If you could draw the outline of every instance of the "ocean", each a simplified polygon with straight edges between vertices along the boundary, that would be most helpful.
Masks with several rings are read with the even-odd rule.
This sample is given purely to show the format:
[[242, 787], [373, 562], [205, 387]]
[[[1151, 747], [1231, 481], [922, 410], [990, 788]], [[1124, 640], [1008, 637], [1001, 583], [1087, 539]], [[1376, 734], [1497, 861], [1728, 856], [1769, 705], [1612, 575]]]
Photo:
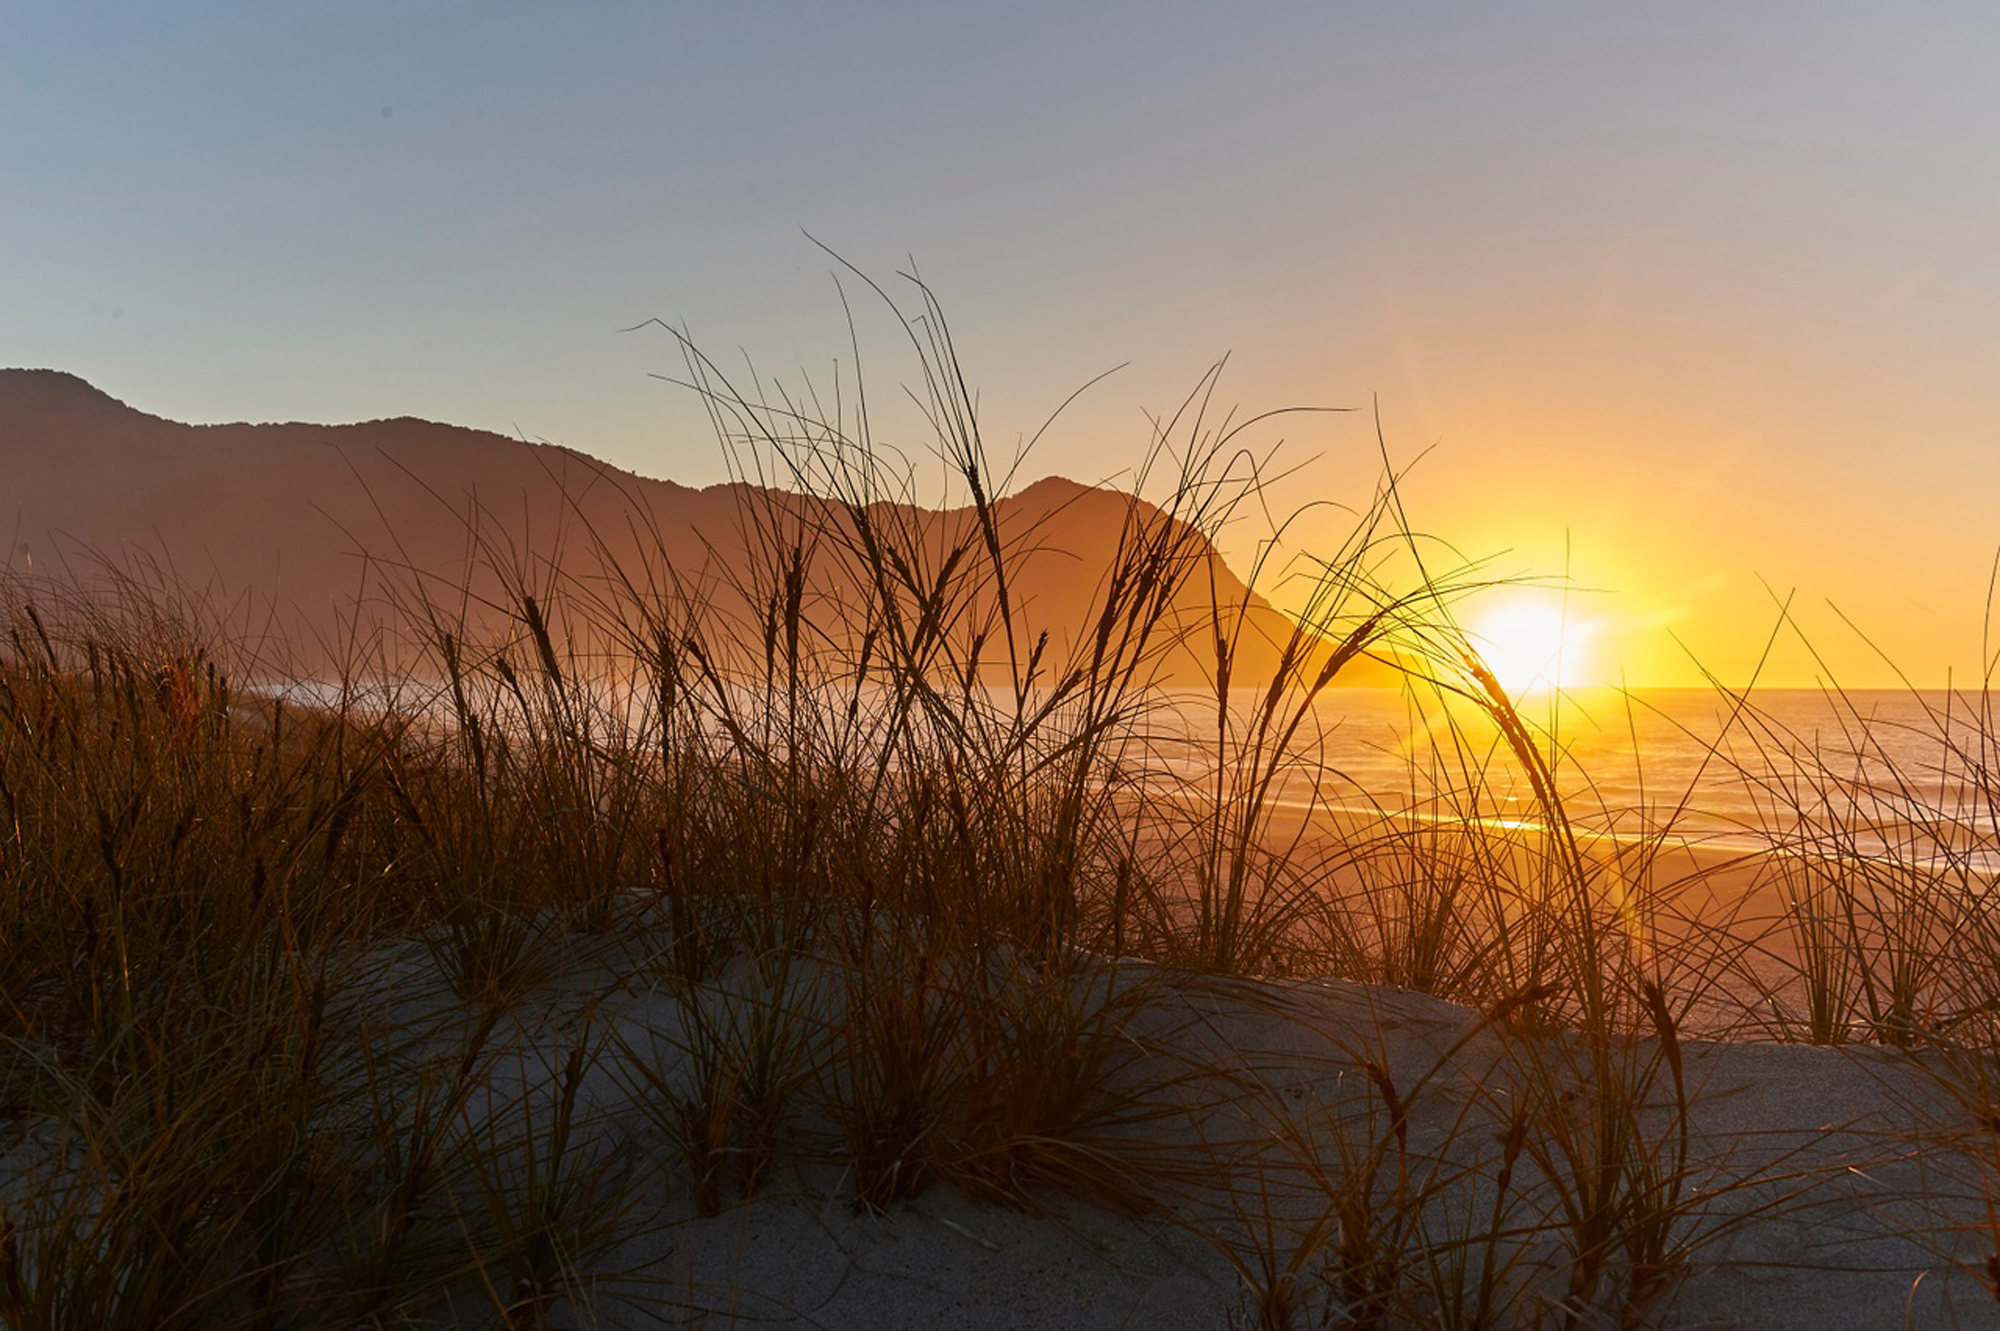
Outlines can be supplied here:
[[[1625, 839], [1664, 835], [1689, 844], [1743, 851], [1776, 849], [1886, 860], [1934, 869], [1967, 868], [1985, 877], [2000, 870], [2000, 720], [1978, 694], [1907, 690], [1834, 694], [1811, 690], [1759, 690], [1741, 699], [1713, 690], [1677, 689], [1546, 694], [1523, 699], [1519, 709], [1555, 779], [1567, 816], [1581, 836]], [[1304, 720], [1273, 797], [1281, 805], [1422, 818], [1475, 818], [1531, 827], [1543, 821], [1541, 805], [1498, 727], [1467, 702], [1420, 701], [1398, 689], [1341, 689], [1326, 692]], [[1214, 780], [1215, 754], [1240, 743], [1261, 698], [1247, 690], [1230, 699], [1235, 739], [1218, 744], [1214, 695], [1177, 694], [1154, 722], [1155, 752], [1175, 779], [1201, 786]]]

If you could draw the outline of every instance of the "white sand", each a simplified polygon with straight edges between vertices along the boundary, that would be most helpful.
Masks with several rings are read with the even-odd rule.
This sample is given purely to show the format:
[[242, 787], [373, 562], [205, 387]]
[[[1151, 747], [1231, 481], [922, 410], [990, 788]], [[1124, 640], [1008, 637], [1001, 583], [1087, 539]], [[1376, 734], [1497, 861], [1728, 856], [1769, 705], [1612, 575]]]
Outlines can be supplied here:
[[[1255, 1323], [1245, 1287], [1223, 1250], [1252, 1254], [1259, 1229], [1284, 1253], [1330, 1203], [1285, 1139], [1387, 1140], [1379, 1104], [1372, 1138], [1361, 1109], [1374, 1096], [1360, 1058], [1379, 1061], [1404, 1095], [1429, 1073], [1408, 1109], [1412, 1156], [1479, 1165], [1423, 1215], [1439, 1237], [1468, 1199], [1490, 1198], [1498, 1139], [1526, 1037], [1503, 1033], [1464, 1009], [1419, 995], [1340, 984], [1225, 984], [1125, 965], [1119, 982], [1157, 986], [1127, 1023], [1132, 1057], [1119, 1075], [1140, 1091], [1167, 1083], [1183, 1109], [1127, 1134], [1137, 1157], [1202, 1162], [1194, 1177], [1157, 1185], [1159, 1213], [1134, 1218], [1058, 1192], [1038, 1196], [1040, 1215], [972, 1201], [941, 1181], [881, 1216], [857, 1211], [836, 1135], [806, 1093], [787, 1124], [775, 1169], [754, 1198], [726, 1187], [722, 1213], [705, 1219], [692, 1207], [688, 1165], [639, 1108], [610, 1056], [592, 1069], [584, 1097], [596, 1113], [592, 1145], [631, 1202], [623, 1238], [585, 1263], [595, 1307], [558, 1316], [608, 1328], [668, 1324], [857, 1327], [1215, 1327]], [[1952, 1231], [1985, 1220], [1975, 1170], [1920, 1130], [1962, 1119], [1915, 1054], [1778, 1045], [1688, 1044], [1686, 1077], [1695, 1094], [1682, 1238], [1706, 1232], [1637, 1321], [1664, 1326], [1774, 1328], [2000, 1325], [1995, 1298], [1977, 1279], [1993, 1236]], [[633, 977], [629, 944], [538, 990], [495, 1036], [526, 1052], [525, 1075], [546, 1095], [566, 1041], [617, 1033], [637, 1049], [656, 1048], [670, 1077], [679, 1005]], [[1516, 1274], [1551, 1298], [1561, 1295], [1559, 1238], [1550, 1235], [1527, 1246]], [[1336, 1297], [1313, 1280], [1311, 1259], [1302, 1268], [1314, 1325], [1339, 1325]], [[413, 949], [386, 971], [420, 986], [428, 959]], [[1649, 1121], [1661, 1141], [1672, 1135], [1663, 1073]], [[1533, 1321], [1535, 1296], [1519, 1293], [1507, 1325]], [[1611, 1325], [1602, 1308], [1579, 1324]], [[1536, 1172], [1523, 1161], [1515, 1186]]]

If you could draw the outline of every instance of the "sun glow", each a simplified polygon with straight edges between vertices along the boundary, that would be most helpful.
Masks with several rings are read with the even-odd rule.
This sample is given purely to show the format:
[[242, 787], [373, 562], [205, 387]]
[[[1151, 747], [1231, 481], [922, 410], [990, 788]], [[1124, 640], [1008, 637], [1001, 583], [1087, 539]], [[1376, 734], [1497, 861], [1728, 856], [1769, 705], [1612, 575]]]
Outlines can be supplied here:
[[1541, 690], [1573, 688], [1582, 675], [1587, 628], [1570, 617], [1561, 594], [1515, 591], [1480, 608], [1466, 623], [1470, 641], [1502, 687], [1515, 699]]

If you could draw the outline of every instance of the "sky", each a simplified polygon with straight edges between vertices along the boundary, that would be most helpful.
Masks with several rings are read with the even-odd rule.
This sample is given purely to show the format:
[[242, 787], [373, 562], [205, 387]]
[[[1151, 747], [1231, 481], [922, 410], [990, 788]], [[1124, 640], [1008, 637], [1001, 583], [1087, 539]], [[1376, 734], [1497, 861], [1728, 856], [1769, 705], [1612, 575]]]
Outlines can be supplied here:
[[[172, 4], [0, 3], [0, 364], [69, 369], [144, 411], [187, 421], [431, 418], [561, 443], [646, 475], [707, 485], [728, 475], [697, 401], [655, 376], [681, 367], [665, 319], [725, 362], [746, 356], [766, 379], [826, 373], [849, 352], [831, 250], [890, 285], [913, 261], [944, 305], [993, 448], [1005, 455], [1080, 386], [1116, 366], [1046, 433], [1020, 472], [1118, 482], [1144, 453], [1150, 425], [1226, 357], [1218, 399], [1249, 414], [1292, 405], [1357, 409], [1280, 418], [1251, 437], [1289, 468], [1269, 501], [1309, 511], [1287, 531], [1293, 548], [1333, 540], [1380, 475], [1377, 420], [1412, 524], [1501, 577], [1564, 580], [1577, 683], [1679, 684], [1749, 677], [1789, 601], [1807, 642], [1782, 631], [1761, 679], [1774, 684], [1977, 681], [2000, 516], [2000, 20], [1982, 4], [862, 3], [573, 4], [182, 1]], [[892, 382], [908, 369], [886, 328], [863, 320], [869, 374]], [[1223, 536], [1240, 564], [1259, 535], [1249, 520]]]

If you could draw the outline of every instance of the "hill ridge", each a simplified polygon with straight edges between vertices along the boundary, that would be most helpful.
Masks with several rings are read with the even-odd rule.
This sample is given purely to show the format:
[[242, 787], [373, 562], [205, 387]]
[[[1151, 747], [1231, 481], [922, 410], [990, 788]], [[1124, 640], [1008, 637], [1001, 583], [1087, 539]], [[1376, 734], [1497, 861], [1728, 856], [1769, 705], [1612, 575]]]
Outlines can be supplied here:
[[[147, 563], [206, 570], [211, 585], [196, 589], [215, 603], [283, 609], [308, 638], [349, 622], [344, 616], [392, 597], [394, 576], [445, 588], [459, 582], [479, 601], [502, 601], [508, 576], [606, 586], [607, 569], [643, 570], [650, 582], [741, 600], [739, 582], [758, 557], [755, 512], [794, 525], [822, 500], [741, 480], [697, 488], [638, 474], [569, 446], [403, 415], [343, 424], [236, 422], [198, 425], [152, 416], [64, 370], [0, 370], [0, 473], [9, 477], [3, 520], [16, 529], [3, 567], [62, 567], [77, 553], [115, 568]], [[1123, 491], [1052, 474], [1014, 489], [993, 502], [1002, 525], [1022, 538], [1014, 601], [1059, 636], [1082, 634], [1131, 507], [1150, 520], [1158, 508]], [[1205, 537], [1190, 532], [1229, 605], [1240, 599], [1264, 639], [1289, 635], [1291, 623], [1240, 582]], [[884, 498], [875, 507], [936, 534], [969, 522], [969, 504], [927, 508]], [[481, 565], [477, 541], [521, 563], [512, 573]], [[831, 599], [852, 601], [861, 584], [832, 568]], [[495, 610], [486, 629], [509, 632], [513, 621]], [[718, 611], [762, 619], [751, 606], [723, 604]]]

